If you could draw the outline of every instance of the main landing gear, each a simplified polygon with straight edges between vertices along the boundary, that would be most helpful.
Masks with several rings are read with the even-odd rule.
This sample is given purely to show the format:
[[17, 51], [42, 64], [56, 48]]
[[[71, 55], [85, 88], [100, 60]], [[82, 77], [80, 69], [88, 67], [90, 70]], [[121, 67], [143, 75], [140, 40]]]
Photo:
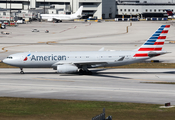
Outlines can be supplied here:
[[92, 72], [88, 70], [87, 71], [82, 69], [80, 69], [79, 72], [80, 75], [92, 75]]
[[56, 23], [62, 22], [62, 20], [60, 20], [54, 19], [53, 22]]
[[82, 66], [81, 70], [80, 68], [79, 70], [79, 74], [82, 75], [92, 75], [92, 72], [87, 69], [87, 66]]
[[20, 68], [21, 72], [20, 70], [20, 74], [24, 74], [23, 68]]

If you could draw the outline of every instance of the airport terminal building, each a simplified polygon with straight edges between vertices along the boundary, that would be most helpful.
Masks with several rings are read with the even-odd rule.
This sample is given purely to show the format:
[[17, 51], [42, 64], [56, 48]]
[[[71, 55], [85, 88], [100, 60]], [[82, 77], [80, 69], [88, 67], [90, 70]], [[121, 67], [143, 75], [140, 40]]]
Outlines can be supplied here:
[[167, 13], [163, 10], [166, 9], [170, 9], [174, 11], [175, 11], [175, 0], [1, 0], [0, 3], [0, 8], [15, 10], [35, 10], [42, 9], [44, 10], [40, 12], [42, 13], [57, 14], [68, 14], [75, 13], [80, 6], [84, 6], [83, 9], [83, 15], [86, 16], [90, 16], [95, 17], [99, 19], [108, 19], [117, 17], [121, 17], [123, 16], [128, 17], [131, 15], [136, 16], [145, 17], [145, 15], [150, 16], [153, 14], [161, 17], [165, 17], [160, 15], [163, 13]]
[[[173, 11], [175, 11], [175, 0], [118, 0], [116, 3], [116, 16], [121, 17], [123, 15], [127, 17], [127, 16], [129, 17], [130, 15], [139, 16], [140, 14], [140, 17], [166, 17], [165, 13], [166, 13], [165, 9], [169, 9]], [[162, 14], [163, 13], [165, 14]]]

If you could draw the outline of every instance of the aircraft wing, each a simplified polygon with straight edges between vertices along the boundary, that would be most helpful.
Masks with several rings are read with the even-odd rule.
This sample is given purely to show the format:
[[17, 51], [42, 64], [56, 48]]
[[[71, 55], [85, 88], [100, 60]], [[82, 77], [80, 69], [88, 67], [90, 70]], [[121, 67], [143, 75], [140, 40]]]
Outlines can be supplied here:
[[95, 65], [93, 66], [98, 65], [96, 66], [103, 64], [104, 65], [105, 64], [109, 64], [106, 62], [102, 62], [88, 61], [73, 61], [69, 62], [71, 61], [66, 62], [60, 61], [62, 62], [58, 62], [52, 65], [53, 66], [55, 66], [65, 64], [73, 64], [77, 66], [87, 65], [88, 66]]
[[78, 66], [81, 65], [85, 65], [89, 66], [92, 65], [96, 65], [107, 64], [107, 62], [75, 62], [74, 64]]
[[51, 19], [56, 20], [61, 20], [59, 19], [54, 17]]

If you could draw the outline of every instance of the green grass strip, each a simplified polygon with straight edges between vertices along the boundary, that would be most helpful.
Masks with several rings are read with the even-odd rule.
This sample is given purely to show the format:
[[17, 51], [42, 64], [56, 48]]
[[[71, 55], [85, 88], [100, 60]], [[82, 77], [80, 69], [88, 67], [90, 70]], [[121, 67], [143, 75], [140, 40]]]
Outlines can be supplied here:
[[53, 119], [60, 120], [89, 120], [93, 117], [101, 113], [104, 107], [106, 110], [106, 117], [110, 115], [112, 115], [113, 120], [168, 120], [174, 120], [175, 116], [175, 108], [163, 109], [159, 108], [160, 105], [149, 104], [129, 103], [110, 102], [96, 101], [84, 101], [66, 100], [44, 99], [40, 99], [20, 98], [9, 98], [1, 97], [0, 100], [0, 119], [7, 120], [13, 119], [16, 120], [41, 120], [39, 119], [49, 120]]
[[0, 63], [0, 68], [16, 68], [18, 67], [11, 66], [4, 63]]

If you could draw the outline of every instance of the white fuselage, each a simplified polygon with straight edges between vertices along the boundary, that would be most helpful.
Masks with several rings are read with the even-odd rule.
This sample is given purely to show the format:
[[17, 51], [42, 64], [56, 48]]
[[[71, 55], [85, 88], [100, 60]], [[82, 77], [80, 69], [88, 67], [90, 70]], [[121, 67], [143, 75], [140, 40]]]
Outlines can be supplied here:
[[60, 20], [72, 20], [80, 18], [79, 16], [69, 15], [65, 15], [51, 14], [41, 14], [41, 18], [44, 19], [49, 20], [47, 21], [52, 21], [53, 19]]
[[72, 20], [81, 18], [82, 14], [83, 6], [80, 6], [80, 7], [75, 13], [70, 15], [64, 14], [41, 14], [41, 19], [44, 19], [48, 21], [52, 21], [55, 20], [56, 22], [60, 21], [61, 22], [63, 20]]
[[[134, 63], [141, 61], [164, 54], [168, 53], [167, 52], [162, 50], [166, 36], [170, 27], [170, 25], [161, 25], [155, 33], [142, 45], [137, 49], [130, 51], [103, 51], [103, 48], [98, 51], [92, 51], [86, 52], [82, 51], [76, 52], [39, 52], [23, 53], [19, 53], [8, 56], [7, 58], [3, 60], [3, 62], [10, 65], [15, 66], [22, 68], [51, 68], [55, 69], [59, 73], [70, 73], [77, 72], [77, 71], [81, 73], [88, 72], [88, 68], [100, 67], [115, 66], [119, 66]], [[82, 8], [81, 6], [79, 12]], [[23, 73], [23, 71], [20, 72]]]
[[[11, 55], [7, 58], [3, 60], [3, 62], [13, 66], [16, 66], [22, 68], [54, 68], [58, 65], [60, 64], [73, 63], [71, 64], [85, 65], [90, 68], [92, 67], [111, 66], [117, 66], [134, 63], [139, 61], [142, 60], [148, 59], [150, 57], [146, 58], [137, 58], [133, 57], [135, 53], [134, 51], [95, 51], [93, 52], [39, 52], [23, 53], [19, 53]], [[26, 58], [28, 60], [23, 60]]]

